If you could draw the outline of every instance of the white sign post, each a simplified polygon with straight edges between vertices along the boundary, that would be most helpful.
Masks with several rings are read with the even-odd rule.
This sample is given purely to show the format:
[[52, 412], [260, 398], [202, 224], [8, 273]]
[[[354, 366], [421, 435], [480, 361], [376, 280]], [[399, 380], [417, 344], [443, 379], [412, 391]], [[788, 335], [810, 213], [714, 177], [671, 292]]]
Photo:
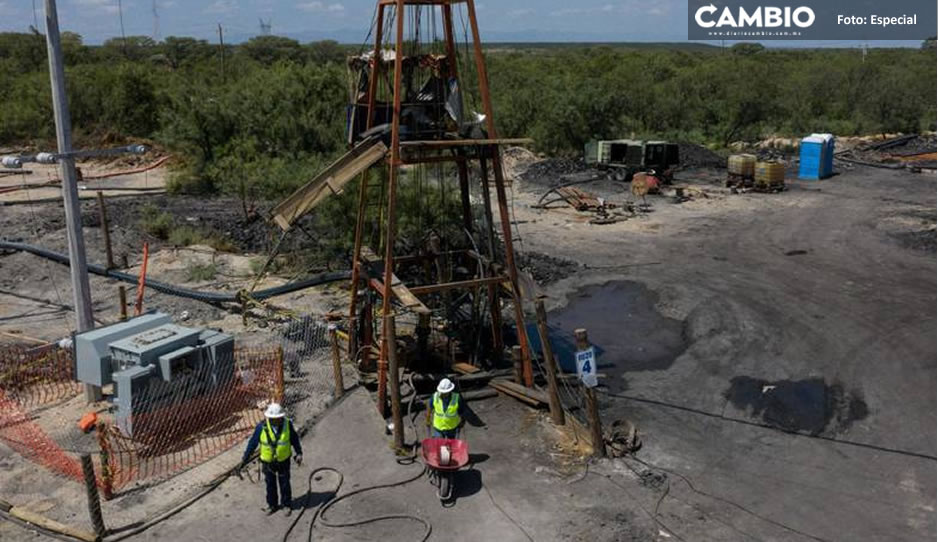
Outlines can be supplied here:
[[577, 373], [583, 383], [586, 387], [592, 388], [597, 386], [598, 382], [596, 374], [596, 368], [595, 349], [591, 345], [588, 349], [576, 352]]

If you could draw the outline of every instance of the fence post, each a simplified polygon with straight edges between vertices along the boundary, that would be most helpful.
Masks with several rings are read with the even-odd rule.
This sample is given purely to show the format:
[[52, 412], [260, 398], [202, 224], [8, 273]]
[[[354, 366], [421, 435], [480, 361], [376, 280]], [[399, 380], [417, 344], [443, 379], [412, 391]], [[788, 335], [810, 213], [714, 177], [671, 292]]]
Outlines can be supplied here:
[[340, 351], [338, 342], [337, 327], [335, 324], [329, 324], [328, 331], [330, 336], [332, 351], [332, 357], [334, 377], [335, 386], [334, 393], [334, 399], [340, 398], [344, 393], [344, 383], [341, 364]]
[[523, 384], [522, 371], [522, 351], [520, 345], [515, 345], [511, 347], [511, 354], [513, 362], [513, 378], [515, 383], [519, 384]]
[[555, 360], [549, 340], [546, 311], [542, 300], [538, 299], [535, 303], [538, 330], [542, 346], [544, 361], [544, 370], [548, 384], [549, 398], [549, 406], [552, 420], [555, 425], [565, 425], [565, 417], [559, 397], [556, 373], [557, 369]]
[[100, 451], [99, 455], [101, 467], [102, 487], [103, 496], [105, 500], [110, 500], [113, 496], [113, 481], [110, 466], [110, 445], [107, 440], [107, 425], [99, 421], [95, 427], [97, 438], [99, 445]]
[[[583, 385], [583, 389], [591, 433], [591, 437], [595, 457], [606, 457], [606, 453], [598, 407], [595, 394], [592, 388]], [[587, 350], [590, 346], [588, 339], [587, 330], [583, 328], [579, 328], [574, 331], [577, 351]]]
[[396, 344], [396, 328], [395, 317], [392, 313], [387, 320], [388, 335], [391, 339], [388, 344], [388, 356], [389, 368], [388, 373], [390, 397], [391, 401], [391, 415], [393, 427], [393, 436], [394, 448], [399, 451], [404, 447], [403, 434], [403, 425], [400, 398], [400, 380], [399, 367]]
[[278, 346], [277, 350], [275, 372], [275, 379], [274, 402], [283, 404], [284, 392], [284, 358], [282, 346]]
[[122, 321], [127, 319], [128, 315], [127, 308], [127, 304], [126, 287], [120, 284], [119, 289], [120, 316], [120, 318]]
[[90, 516], [96, 537], [99, 541], [103, 538], [106, 532], [101, 510], [101, 505], [98, 492], [97, 487], [92, 460], [90, 454], [85, 453], [81, 455], [81, 462], [84, 481], [88, 502]]
[[105, 245], [107, 270], [115, 268], [109, 228], [109, 222], [106, 209], [104, 196], [102, 191], [98, 191], [97, 195], [99, 211], [99, 219], [101, 226], [104, 241]]

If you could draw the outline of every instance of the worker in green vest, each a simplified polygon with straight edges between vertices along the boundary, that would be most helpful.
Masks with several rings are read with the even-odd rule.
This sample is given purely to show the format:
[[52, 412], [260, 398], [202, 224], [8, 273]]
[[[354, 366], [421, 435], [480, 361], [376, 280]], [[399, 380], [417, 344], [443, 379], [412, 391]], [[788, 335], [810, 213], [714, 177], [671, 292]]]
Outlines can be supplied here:
[[439, 382], [436, 393], [434, 393], [427, 405], [427, 423], [431, 428], [431, 437], [454, 439], [458, 437], [463, 415], [465, 411], [461, 398], [455, 390], [455, 385], [450, 379], [444, 378]]
[[[247, 464], [255, 449], [260, 446], [259, 458], [265, 478], [267, 507], [263, 510], [269, 515], [273, 514], [281, 507], [285, 508], [287, 517], [292, 514], [292, 496], [290, 482], [290, 460], [293, 450], [297, 451], [294, 458], [297, 465], [302, 464], [302, 450], [300, 441], [291, 421], [286, 418], [283, 408], [277, 403], [270, 403], [265, 412], [265, 420], [257, 425], [244, 453], [240, 469]], [[278, 485], [280, 495], [278, 500]]]

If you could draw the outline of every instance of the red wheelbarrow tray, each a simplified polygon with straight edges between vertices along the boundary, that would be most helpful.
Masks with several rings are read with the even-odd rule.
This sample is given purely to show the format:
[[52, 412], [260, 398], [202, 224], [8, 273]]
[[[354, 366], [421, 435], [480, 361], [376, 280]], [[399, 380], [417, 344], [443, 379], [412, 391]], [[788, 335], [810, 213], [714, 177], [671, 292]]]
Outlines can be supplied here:
[[[469, 461], [468, 446], [465, 441], [457, 439], [435, 438], [428, 438], [421, 441], [421, 453], [425, 464], [431, 468], [441, 470], [456, 470], [466, 465]], [[440, 448], [447, 444], [451, 449], [450, 465], [440, 465]]]

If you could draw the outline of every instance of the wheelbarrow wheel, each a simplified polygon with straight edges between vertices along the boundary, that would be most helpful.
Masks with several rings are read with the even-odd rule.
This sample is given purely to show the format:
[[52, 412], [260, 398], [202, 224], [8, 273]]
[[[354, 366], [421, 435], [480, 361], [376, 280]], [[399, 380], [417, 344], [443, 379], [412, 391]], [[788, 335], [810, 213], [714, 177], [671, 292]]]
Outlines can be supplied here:
[[439, 476], [439, 481], [438, 494], [441, 501], [446, 501], [451, 498], [452, 488], [452, 473], [448, 472], [441, 472]]

